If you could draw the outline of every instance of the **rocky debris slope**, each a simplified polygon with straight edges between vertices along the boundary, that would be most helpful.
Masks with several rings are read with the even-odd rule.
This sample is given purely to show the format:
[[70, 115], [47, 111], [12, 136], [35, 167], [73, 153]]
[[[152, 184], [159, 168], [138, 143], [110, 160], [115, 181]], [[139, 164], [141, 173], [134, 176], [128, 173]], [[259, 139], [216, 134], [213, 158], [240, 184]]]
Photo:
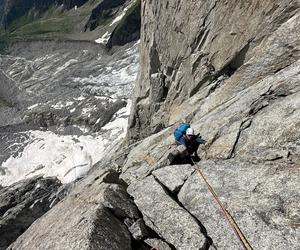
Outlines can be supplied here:
[[58, 176], [62, 182], [68, 182], [80, 177], [94, 164], [101, 159], [103, 152], [109, 145], [125, 136], [128, 116], [131, 103], [129, 99], [132, 93], [133, 83], [135, 81], [138, 69], [138, 43], [132, 43], [108, 51], [100, 45], [87, 42], [70, 42], [36, 41], [17, 43], [10, 47], [9, 54], [0, 56], [1, 74], [0, 115], [0, 152], [0, 184], [8, 185], [21, 179], [30, 177], [36, 174], [44, 174]]
[[4, 187], [0, 189], [0, 232], [1, 236], [0, 243], [0, 249], [5, 249], [14, 241], [38, 218], [48, 211], [53, 206], [62, 199], [65, 194], [64, 189], [61, 185], [60, 181], [55, 178], [50, 178], [35, 177], [17, 183], [9, 187]]

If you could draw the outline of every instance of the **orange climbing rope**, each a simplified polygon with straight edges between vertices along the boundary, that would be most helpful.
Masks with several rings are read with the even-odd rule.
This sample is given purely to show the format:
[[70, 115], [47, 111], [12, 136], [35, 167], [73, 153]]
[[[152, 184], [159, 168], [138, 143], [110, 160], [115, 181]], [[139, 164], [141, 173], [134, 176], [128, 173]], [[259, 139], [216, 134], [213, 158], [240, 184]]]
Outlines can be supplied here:
[[199, 165], [197, 164], [192, 160], [193, 161], [195, 170], [198, 172], [206, 184], [210, 192], [213, 196], [216, 201], [220, 207], [225, 216], [225, 217], [228, 221], [234, 232], [240, 241], [244, 249], [249, 250], [253, 250], [253, 249], [240, 229], [234, 219], [226, 209], [225, 207], [218, 197], [218, 196], [212, 187], [209, 183], [204, 175], [201, 170]]

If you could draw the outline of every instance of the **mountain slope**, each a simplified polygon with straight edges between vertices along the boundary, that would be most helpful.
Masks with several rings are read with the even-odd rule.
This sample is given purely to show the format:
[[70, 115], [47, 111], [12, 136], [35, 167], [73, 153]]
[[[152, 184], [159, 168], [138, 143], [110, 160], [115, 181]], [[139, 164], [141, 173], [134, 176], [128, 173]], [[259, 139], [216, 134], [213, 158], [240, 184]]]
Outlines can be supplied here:
[[[140, 20], [139, 1], [12, 1], [0, 1], [0, 18], [5, 21], [0, 32], [0, 43], [6, 46], [0, 56], [0, 207], [0, 226], [1, 236], [0, 249], [5, 249], [15, 240], [38, 218], [48, 211], [74, 187], [79, 179], [83, 178], [97, 162], [105, 160], [111, 149], [119, 145], [126, 134], [127, 123], [131, 102], [131, 96], [138, 69], [138, 57]], [[40, 180], [47, 182], [51, 178], [61, 185], [58, 190], [40, 184]], [[98, 20], [93, 30], [85, 30], [85, 26], [92, 15]], [[110, 2], [115, 2], [114, 7], [106, 4]], [[130, 240], [129, 234], [125, 231], [129, 244]], [[114, 223], [117, 219], [113, 216], [110, 216]], [[99, 5], [103, 11], [98, 11]], [[104, 216], [110, 213], [104, 211]]]
[[86, 178], [81, 179], [68, 196], [38, 220], [8, 248], [11, 249], [38, 249], [50, 247], [54, 249], [97, 249], [214, 249], [235, 250], [241, 248], [240, 242], [194, 166], [184, 163], [181, 157], [185, 147], [177, 147], [174, 143], [173, 133], [177, 125], [184, 120], [190, 123], [208, 142], [198, 150], [202, 159], [198, 165], [249, 242], [253, 249], [299, 249], [299, 221], [300, 149], [299, 145], [300, 99], [300, 46], [299, 42], [300, 6], [298, 0], [270, 1], [236, 1], [188, 1], [180, 0], [154, 1], [142, 0], [142, 21], [139, 77], [135, 87], [135, 96], [130, 116], [127, 142], [111, 148], [106, 153], [104, 158], [94, 166]]
[[[3, 20], [0, 24], [2, 36], [2, 40], [14, 41], [18, 40], [47, 39], [82, 40], [89, 41], [98, 39], [98, 38], [113, 32], [120, 21], [125, 21], [130, 13], [135, 13], [138, 19], [140, 15], [138, 0], [116, 0], [112, 1], [104, 0], [79, 0], [75, 1], [59, 0], [37, 1], [27, 1], [7, 0], [0, 4], [1, 12], [0, 20]], [[127, 41], [118, 45], [123, 45], [127, 42], [130, 42], [139, 38], [139, 28], [140, 30], [139, 22], [131, 25], [134, 33], [138, 32], [138, 35], [131, 38], [127, 37]], [[137, 8], [138, 12], [134, 12]]]

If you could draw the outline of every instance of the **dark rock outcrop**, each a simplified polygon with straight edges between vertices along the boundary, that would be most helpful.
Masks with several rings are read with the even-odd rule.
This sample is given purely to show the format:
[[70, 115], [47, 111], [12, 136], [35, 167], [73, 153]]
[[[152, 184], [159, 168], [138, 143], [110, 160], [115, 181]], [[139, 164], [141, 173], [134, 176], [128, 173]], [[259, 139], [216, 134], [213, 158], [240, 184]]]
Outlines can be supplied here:
[[165, 191], [161, 185], [155, 180], [153, 176], [149, 176], [143, 180], [129, 186], [128, 190], [129, 194], [133, 196], [136, 203], [143, 215], [146, 225], [156, 232], [165, 239], [177, 249], [203, 249], [207, 243], [206, 237], [202, 233], [201, 225], [184, 209], [177, 204]]
[[[0, 102], [3, 105], [10, 107], [19, 106], [20, 104], [20, 102], [24, 102], [25, 97], [22, 97], [21, 90], [16, 86], [14, 82], [5, 75], [3, 71], [0, 71]], [[19, 100], [22, 98], [24, 100]]]
[[56, 203], [63, 198], [63, 196], [57, 197], [54, 195], [62, 184], [55, 178], [48, 178], [36, 177], [22, 181], [21, 181], [11, 186], [0, 189], [0, 232], [1, 236], [0, 241], [0, 249], [5, 249], [13, 242], [37, 219], [44, 214]]
[[122, 46], [123, 45], [132, 41], [138, 40], [140, 38], [141, 18], [141, 1], [137, 0], [126, 12], [125, 16], [122, 18], [121, 22], [119, 22], [113, 31], [108, 41], [106, 47], [111, 48], [116, 45]]
[[100, 23], [109, 18], [115, 15], [122, 6], [127, 0], [104, 0], [100, 3], [94, 8], [90, 17], [89, 20], [85, 26], [85, 31], [90, 30], [94, 30], [99, 24]]
[[131, 237], [129, 232], [122, 219], [129, 218], [134, 219], [138, 218], [138, 211], [134, 204], [130, 199], [124, 188], [123, 183], [118, 179], [118, 175], [112, 171], [98, 170], [89, 175], [84, 181], [77, 183], [74, 189], [68, 197], [51, 209], [48, 213], [38, 220], [21, 236], [7, 249], [107, 249], [122, 249], [127, 250], [131, 249]]

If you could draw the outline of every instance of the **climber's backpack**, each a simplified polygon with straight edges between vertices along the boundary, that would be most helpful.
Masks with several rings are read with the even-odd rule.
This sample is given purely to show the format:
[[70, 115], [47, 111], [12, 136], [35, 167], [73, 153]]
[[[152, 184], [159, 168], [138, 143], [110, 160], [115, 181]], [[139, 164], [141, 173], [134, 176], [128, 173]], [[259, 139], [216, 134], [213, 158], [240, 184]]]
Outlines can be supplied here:
[[177, 128], [176, 129], [174, 133], [174, 138], [175, 136], [176, 141], [179, 141], [184, 134], [185, 134], [187, 129], [190, 128], [190, 124], [186, 123], [181, 123], [183, 124], [179, 124], [181, 125]]

